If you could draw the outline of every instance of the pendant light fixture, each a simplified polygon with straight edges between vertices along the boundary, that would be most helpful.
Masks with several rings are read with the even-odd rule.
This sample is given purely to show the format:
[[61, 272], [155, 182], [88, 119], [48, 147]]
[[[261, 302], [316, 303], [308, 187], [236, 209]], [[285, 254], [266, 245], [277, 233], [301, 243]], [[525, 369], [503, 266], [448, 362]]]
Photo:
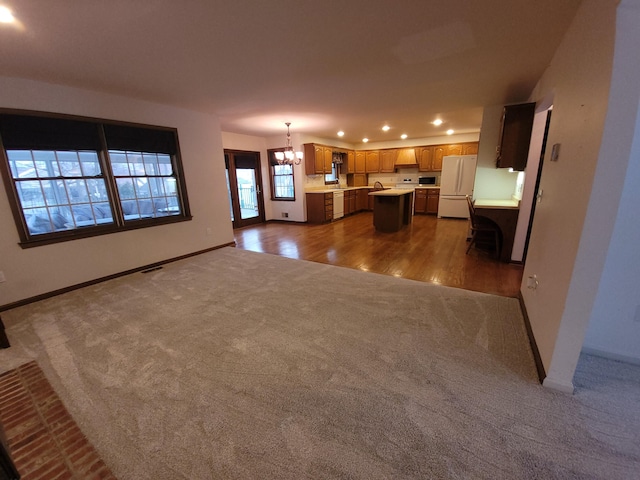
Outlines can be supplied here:
[[284, 123], [287, 127], [286, 145], [284, 151], [280, 151], [274, 152], [277, 162], [281, 165], [285, 164], [294, 165], [299, 165], [301, 162], [304, 154], [300, 151], [295, 151], [291, 143], [290, 127], [291, 123], [289, 122]]

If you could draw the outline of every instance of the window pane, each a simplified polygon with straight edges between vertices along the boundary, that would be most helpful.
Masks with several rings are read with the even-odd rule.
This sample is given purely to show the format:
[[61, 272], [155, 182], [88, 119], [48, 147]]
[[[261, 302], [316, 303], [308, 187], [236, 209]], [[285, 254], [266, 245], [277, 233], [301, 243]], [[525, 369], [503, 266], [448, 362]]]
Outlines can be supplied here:
[[101, 175], [101, 170], [99, 162], [97, 152], [79, 152], [79, 155], [82, 171], [83, 176], [92, 176]]
[[136, 193], [138, 198], [147, 198], [151, 197], [150, 185], [146, 178], [137, 178], [134, 180], [136, 188]]
[[146, 175], [159, 175], [158, 160], [157, 155], [153, 154], [144, 154], [143, 157], [145, 171]]
[[33, 156], [37, 169], [37, 173], [39, 177], [52, 177], [59, 176], [60, 174], [59, 168], [55, 153], [54, 151], [33, 151]]
[[60, 174], [65, 177], [82, 176], [82, 172], [77, 152], [58, 151], [56, 154], [58, 159], [58, 163], [60, 167]]
[[129, 176], [129, 169], [127, 161], [126, 156], [124, 152], [114, 151], [109, 151], [109, 157], [111, 164], [111, 168], [114, 176]]
[[16, 184], [20, 201], [23, 208], [30, 207], [45, 206], [45, 200], [41, 186], [39, 181], [35, 181], [21, 181]]
[[135, 192], [133, 183], [133, 179], [129, 178], [117, 178], [117, 184], [119, 195], [121, 199], [131, 199], [135, 198]]
[[26, 178], [35, 178], [37, 175], [34, 162], [30, 151], [16, 150], [14, 151], [7, 151], [7, 156], [9, 161], [13, 179]]

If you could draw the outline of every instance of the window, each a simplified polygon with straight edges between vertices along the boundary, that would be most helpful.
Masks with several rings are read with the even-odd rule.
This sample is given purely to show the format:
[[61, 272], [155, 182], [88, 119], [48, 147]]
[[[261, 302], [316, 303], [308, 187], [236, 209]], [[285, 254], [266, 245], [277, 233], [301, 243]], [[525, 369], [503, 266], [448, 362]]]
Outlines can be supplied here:
[[275, 158], [274, 152], [279, 151], [284, 151], [281, 149], [268, 150], [269, 155], [271, 183], [271, 200], [295, 200], [294, 174], [293, 169], [293, 165], [287, 164], [280, 165]]
[[332, 154], [332, 168], [331, 173], [325, 173], [325, 185], [339, 185], [340, 181], [340, 166], [345, 162], [346, 158], [346, 154], [342, 152], [334, 151]]
[[118, 124], [111, 124], [69, 117], [43, 117], [28, 113], [0, 113], [0, 134], [5, 160], [0, 166], [10, 198], [22, 246], [27, 247], [124, 230], [191, 219], [186, 198], [186, 190], [182, 176], [175, 130]]

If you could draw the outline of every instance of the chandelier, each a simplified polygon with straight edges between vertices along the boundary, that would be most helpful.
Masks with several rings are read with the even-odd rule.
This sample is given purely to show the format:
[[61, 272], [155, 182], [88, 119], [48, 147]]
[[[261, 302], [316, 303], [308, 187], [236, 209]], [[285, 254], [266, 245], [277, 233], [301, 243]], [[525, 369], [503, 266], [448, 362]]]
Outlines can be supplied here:
[[304, 154], [300, 151], [295, 151], [291, 143], [291, 137], [289, 128], [291, 123], [289, 122], [284, 123], [287, 127], [286, 145], [284, 151], [280, 151], [274, 152], [277, 162], [281, 165], [285, 164], [294, 165], [292, 164], [299, 165], [301, 162]]

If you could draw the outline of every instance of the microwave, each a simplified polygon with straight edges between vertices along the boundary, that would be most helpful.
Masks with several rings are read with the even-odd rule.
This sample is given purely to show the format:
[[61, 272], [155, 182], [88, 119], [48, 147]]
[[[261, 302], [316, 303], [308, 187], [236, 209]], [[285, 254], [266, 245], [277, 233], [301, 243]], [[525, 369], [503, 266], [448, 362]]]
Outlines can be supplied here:
[[436, 176], [423, 176], [419, 177], [418, 182], [421, 185], [435, 185], [436, 183]]

